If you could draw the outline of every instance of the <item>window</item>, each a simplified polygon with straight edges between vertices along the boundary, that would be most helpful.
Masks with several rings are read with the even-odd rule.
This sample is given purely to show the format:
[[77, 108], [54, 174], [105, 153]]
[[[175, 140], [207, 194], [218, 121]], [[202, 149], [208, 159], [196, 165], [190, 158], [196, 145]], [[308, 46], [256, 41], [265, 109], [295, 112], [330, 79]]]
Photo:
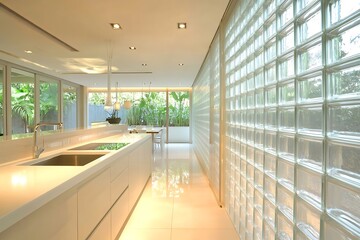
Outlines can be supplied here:
[[[59, 122], [60, 118], [59, 109], [59, 82], [42, 76], [40, 76], [40, 92], [39, 90], [40, 96], [39, 94], [40, 102], [40, 122]], [[54, 130], [54, 126], [45, 126], [41, 128], [43, 129], [41, 130]]]
[[35, 116], [35, 108], [34, 101], [35, 99], [34, 92], [35, 74], [18, 69], [12, 67], [11, 72], [11, 91], [12, 127], [12, 134], [26, 133], [33, 132]]
[[77, 123], [78, 119], [77, 114], [78, 114], [77, 99], [77, 89], [76, 87], [65, 84], [63, 84], [63, 121], [64, 129], [76, 129], [78, 125]]
[[0, 66], [0, 139], [4, 134], [4, 100], [4, 67], [2, 66]]

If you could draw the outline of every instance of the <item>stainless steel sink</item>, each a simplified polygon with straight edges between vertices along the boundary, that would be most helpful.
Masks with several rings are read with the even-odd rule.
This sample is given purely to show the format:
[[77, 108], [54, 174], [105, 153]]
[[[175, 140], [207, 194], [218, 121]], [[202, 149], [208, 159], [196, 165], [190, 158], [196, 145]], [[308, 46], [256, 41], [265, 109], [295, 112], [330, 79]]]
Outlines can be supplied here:
[[89, 155], [81, 154], [63, 154], [35, 163], [31, 164], [31, 166], [83, 166], [105, 155], [106, 154], [93, 154]]
[[118, 150], [125, 146], [129, 144], [130, 143], [90, 143], [81, 146], [70, 149], [68, 150]]

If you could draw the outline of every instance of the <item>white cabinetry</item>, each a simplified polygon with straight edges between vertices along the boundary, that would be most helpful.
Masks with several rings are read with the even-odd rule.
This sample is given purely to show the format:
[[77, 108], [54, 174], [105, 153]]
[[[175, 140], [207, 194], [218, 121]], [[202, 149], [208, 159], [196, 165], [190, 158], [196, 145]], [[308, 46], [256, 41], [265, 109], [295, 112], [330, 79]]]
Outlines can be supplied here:
[[95, 177], [91, 180], [82, 186], [78, 191], [78, 239], [86, 239], [92, 231], [106, 214], [110, 207], [110, 169], [107, 169], [99, 175]]
[[70, 190], [40, 208], [0, 234], [0, 240], [20, 240], [27, 239], [46, 240], [53, 239], [51, 240], [77, 239], [77, 195], [75, 190]]

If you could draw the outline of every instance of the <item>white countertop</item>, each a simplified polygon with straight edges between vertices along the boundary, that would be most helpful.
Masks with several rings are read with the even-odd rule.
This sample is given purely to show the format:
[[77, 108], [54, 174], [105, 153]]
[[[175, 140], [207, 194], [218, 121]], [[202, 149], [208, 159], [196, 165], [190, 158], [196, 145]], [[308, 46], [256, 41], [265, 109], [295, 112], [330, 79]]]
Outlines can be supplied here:
[[[116, 151], [96, 151], [97, 152], [109, 152], [109, 153], [83, 166], [34, 166], [24, 165], [24, 161], [0, 167], [0, 232], [1, 232], [66, 191], [76, 187], [91, 176], [106, 168], [115, 160], [119, 157], [135, 148], [140, 143], [151, 137], [145, 134], [126, 134], [124, 135], [117, 135], [96, 140], [91, 142], [129, 142], [130, 144]], [[84, 142], [65, 149], [59, 150], [42, 155], [36, 160], [44, 159], [63, 152], [70, 148], [86, 144], [90, 142]], [[86, 152], [90, 153], [94, 151], [81, 151], [82, 153]]]

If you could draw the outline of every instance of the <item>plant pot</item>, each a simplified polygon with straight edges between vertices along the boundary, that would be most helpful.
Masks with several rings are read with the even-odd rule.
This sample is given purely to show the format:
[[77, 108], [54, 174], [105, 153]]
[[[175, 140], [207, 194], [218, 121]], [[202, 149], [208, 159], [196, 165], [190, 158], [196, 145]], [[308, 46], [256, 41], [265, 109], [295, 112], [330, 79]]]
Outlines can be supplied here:
[[111, 124], [119, 124], [121, 120], [121, 118], [106, 118], [106, 122], [107, 121]]

